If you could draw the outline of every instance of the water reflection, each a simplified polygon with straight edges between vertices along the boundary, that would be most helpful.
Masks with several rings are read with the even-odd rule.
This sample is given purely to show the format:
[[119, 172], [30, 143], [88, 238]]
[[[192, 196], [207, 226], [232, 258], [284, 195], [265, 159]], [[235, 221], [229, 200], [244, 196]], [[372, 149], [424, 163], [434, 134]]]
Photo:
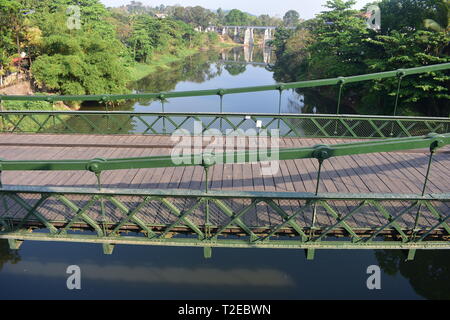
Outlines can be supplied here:
[[1, 272], [4, 267], [4, 266], [8, 264], [8, 263], [15, 264], [19, 263], [21, 260], [21, 258], [19, 254], [19, 251], [15, 250], [11, 250], [9, 247], [8, 241], [6, 240], [0, 240], [0, 270]]
[[[162, 69], [130, 85], [133, 92], [139, 93], [198, 90], [265, 85], [276, 83], [269, 62], [275, 63], [274, 53], [269, 48], [254, 47], [236, 47], [220, 51], [205, 51], [189, 57], [182, 61], [174, 62], [169, 69]], [[130, 101], [109, 109], [126, 111], [149, 112], [213, 112], [284, 113], [336, 113], [336, 101], [321, 95], [319, 89], [304, 89], [300, 92], [295, 90], [287, 90], [283, 92], [280, 105], [278, 91], [269, 91], [227, 95], [223, 98], [222, 105], [218, 96], [205, 96], [167, 99], [163, 104], [160, 100], [149, 99], [142, 99], [138, 101]], [[170, 133], [171, 125], [165, 120], [160, 120], [156, 117], [144, 116], [139, 120], [126, 118], [128, 116], [117, 116], [113, 122], [101, 116], [92, 115], [88, 118], [101, 132], [134, 133], [149, 133], [148, 127], [143, 121], [147, 122], [158, 132]], [[91, 124], [82, 118], [72, 117], [67, 122], [69, 127], [84, 133], [91, 133]], [[83, 110], [102, 109], [102, 105], [85, 106]], [[353, 113], [344, 104], [341, 108], [341, 113]], [[302, 127], [302, 122], [291, 124], [299, 127], [298, 132], [309, 129]], [[284, 133], [290, 130], [287, 125], [283, 124], [279, 129]], [[219, 129], [218, 124], [214, 123], [211, 128]], [[180, 124], [184, 119], [175, 119]]]
[[405, 254], [401, 251], [384, 250], [375, 252], [376, 257], [382, 270], [387, 274], [393, 276], [400, 274], [404, 278], [408, 279], [415, 292], [427, 299], [450, 299], [450, 252], [447, 250], [436, 251], [426, 250], [418, 251], [414, 261], [405, 261]]
[[[102, 255], [100, 246], [74, 243], [46, 243], [26, 241], [20, 250], [21, 261], [11, 257], [6, 241], [0, 241], [3, 268], [0, 272], [0, 299], [10, 298], [123, 298], [132, 299], [141, 298], [164, 299], [320, 299], [356, 299], [435, 298], [449, 298], [448, 253], [437, 251], [418, 252], [416, 261], [404, 263], [405, 256], [400, 251], [379, 251], [361, 250], [353, 251], [319, 250], [315, 261], [307, 261], [300, 250], [245, 249], [215, 249], [212, 258], [205, 260], [199, 248], [152, 247], [142, 246], [118, 246], [112, 256]], [[74, 264], [81, 267], [82, 289], [78, 292], [66, 290], [67, 267]], [[367, 277], [367, 266], [376, 264], [382, 267], [382, 290], [368, 290], [366, 285]]]
[[[88, 279], [106, 281], [119, 281], [144, 284], [167, 284], [209, 286], [229, 286], [276, 287], [290, 287], [294, 285], [290, 276], [278, 270], [261, 268], [262, 269], [235, 268], [195, 267], [170, 266], [164, 267], [146, 266], [112, 265], [102, 265], [90, 263], [82, 263], [80, 266], [83, 272], [83, 279]], [[6, 267], [3, 272], [7, 274], [22, 274], [23, 270], [27, 270], [27, 276], [46, 277], [59, 277], [64, 274], [68, 264], [60, 262], [21, 261], [20, 266], [22, 268]]]
[[226, 63], [243, 63], [255, 65], [265, 66], [273, 63], [277, 60], [273, 51], [270, 47], [266, 47], [262, 48], [257, 46], [246, 46], [244, 47], [236, 47], [229, 50], [223, 50], [221, 53], [221, 62]]
[[189, 57], [182, 61], [178, 61], [171, 64], [169, 70], [161, 70], [161, 72], [156, 72], [130, 85], [135, 93], [164, 92], [173, 91], [178, 83], [184, 81], [188, 81], [194, 83], [203, 83], [221, 75], [223, 69], [215, 67], [214, 68], [213, 61], [218, 59], [218, 52], [214, 51], [205, 51]]

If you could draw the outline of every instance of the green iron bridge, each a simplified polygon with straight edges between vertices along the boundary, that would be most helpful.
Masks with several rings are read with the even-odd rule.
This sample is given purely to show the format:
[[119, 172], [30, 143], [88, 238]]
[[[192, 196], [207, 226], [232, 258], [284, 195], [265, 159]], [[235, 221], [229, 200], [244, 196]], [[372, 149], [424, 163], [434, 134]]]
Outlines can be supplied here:
[[[307, 259], [312, 259], [317, 249], [403, 249], [408, 251], [408, 259], [413, 259], [417, 249], [450, 249], [450, 122], [450, 118], [404, 117], [396, 115], [402, 78], [410, 75], [444, 72], [450, 68], [450, 63], [367, 75], [244, 88], [129, 95], [73, 96], [0, 96], [0, 101], [90, 101], [111, 102], [123, 100], [159, 99], [163, 107], [167, 99], [217, 95], [222, 110], [223, 98], [230, 94], [276, 90], [281, 94], [289, 89], [336, 85], [340, 88], [336, 115], [286, 114], [132, 112], [114, 111], [24, 111], [0, 110], [0, 239], [8, 239], [11, 248], [16, 249], [26, 240], [101, 243], [105, 253], [112, 253], [114, 245], [127, 244], [202, 247], [205, 257], [211, 257], [213, 247], [306, 249]], [[378, 80], [395, 77], [399, 83], [393, 116], [340, 115], [339, 110], [344, 86], [356, 82]], [[194, 132], [202, 144], [199, 149], [179, 156], [175, 162], [170, 153], [187, 137], [186, 132]], [[226, 133], [230, 131], [254, 134], [233, 136], [225, 141], [226, 148], [222, 153], [205, 149], [215, 138], [212, 133]], [[275, 163], [278, 170], [262, 175], [267, 166]], [[270, 155], [258, 149], [263, 145], [270, 145]], [[183, 133], [176, 140], [170, 134]], [[201, 131], [195, 132], [196, 122]]]

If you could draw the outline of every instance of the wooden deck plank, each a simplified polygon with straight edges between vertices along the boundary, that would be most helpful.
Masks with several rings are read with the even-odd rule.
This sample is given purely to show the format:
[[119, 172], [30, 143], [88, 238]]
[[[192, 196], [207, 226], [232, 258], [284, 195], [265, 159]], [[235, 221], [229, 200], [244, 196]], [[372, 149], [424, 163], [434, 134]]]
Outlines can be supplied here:
[[[425, 149], [423, 152], [399, 152], [343, 157], [325, 161], [319, 192], [333, 192], [420, 193], [426, 168], [428, 156]], [[21, 160], [40, 159], [77, 159], [135, 157], [170, 154], [171, 147], [175, 142], [168, 136], [130, 136], [72, 135], [0, 135], [0, 143], [15, 142], [24, 144], [45, 143], [41, 146], [24, 146], [4, 145], [0, 150], [0, 158]], [[232, 190], [294, 192], [315, 192], [318, 165], [315, 159], [303, 159], [301, 160], [280, 161], [279, 171], [275, 174], [266, 176], [261, 175], [262, 164], [217, 165], [210, 168], [209, 188], [219, 190]], [[103, 185], [108, 187], [148, 189], [157, 188], [176, 188], [198, 190], [204, 190], [204, 172], [201, 166], [188, 167], [110, 171], [102, 174]], [[96, 177], [90, 172], [66, 171], [68, 172], [3, 172], [3, 185], [30, 185], [96, 187]], [[433, 162], [428, 192], [450, 192], [450, 153], [437, 153]], [[266, 206], [262, 205], [244, 219], [247, 225], [278, 225], [282, 219]], [[315, 139], [281, 138], [279, 147], [286, 148], [308, 146], [319, 144], [335, 144], [349, 141], [340, 139]], [[352, 224], [375, 225], [382, 221], [382, 216], [359, 216], [357, 220], [350, 220]], [[158, 216], [145, 218], [152, 223], [171, 220], [175, 217], [164, 208]], [[301, 203], [297, 201], [285, 201], [280, 205], [288, 212], [293, 212]], [[318, 225], [326, 225], [335, 221], [328, 214], [321, 212], [318, 218]], [[309, 211], [297, 219], [303, 225], [308, 226], [312, 218]], [[59, 218], [60, 214], [47, 207], [41, 210], [50, 218]], [[230, 204], [235, 212], [243, 206], [244, 201], [238, 201]], [[406, 216], [403, 223], [410, 226], [413, 222], [413, 214]], [[195, 213], [192, 217], [198, 223], [203, 222], [204, 217]], [[11, 212], [17, 210], [17, 217], [24, 213], [16, 205], [12, 205]], [[344, 212], [350, 210], [354, 204], [348, 204], [341, 208]], [[236, 144], [238, 149], [245, 145], [247, 140]], [[434, 221], [432, 217], [424, 217], [428, 223]]]

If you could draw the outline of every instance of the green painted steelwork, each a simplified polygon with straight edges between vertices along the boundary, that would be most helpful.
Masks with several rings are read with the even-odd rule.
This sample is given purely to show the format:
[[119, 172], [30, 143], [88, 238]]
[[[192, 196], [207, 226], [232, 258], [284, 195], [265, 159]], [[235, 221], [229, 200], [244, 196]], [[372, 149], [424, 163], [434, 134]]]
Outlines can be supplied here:
[[[46, 111], [0, 111], [2, 132], [115, 133], [169, 134], [179, 129], [188, 129], [191, 121], [200, 121], [203, 129], [197, 134], [206, 134], [208, 129], [231, 130], [264, 129], [281, 129], [281, 136], [369, 138], [382, 139], [334, 145], [320, 145], [302, 148], [269, 150], [278, 154], [278, 160], [315, 159], [319, 162], [319, 173], [323, 161], [333, 161], [333, 157], [428, 148], [430, 155], [422, 193], [418, 195], [388, 194], [336, 194], [319, 192], [320, 172], [317, 176], [316, 193], [234, 192], [221, 192], [207, 189], [203, 191], [165, 190], [135, 190], [103, 189], [101, 183], [101, 173], [110, 170], [188, 166], [204, 166], [206, 178], [210, 165], [226, 163], [245, 163], [274, 160], [258, 150], [246, 150], [226, 153], [185, 155], [176, 165], [169, 156], [116, 159], [0, 161], [0, 171], [38, 170], [42, 171], [61, 170], [89, 171], [97, 176], [98, 189], [51, 188], [41, 187], [0, 187], [0, 238], [8, 239], [11, 247], [17, 249], [24, 240], [89, 242], [103, 244], [104, 253], [111, 254], [115, 244], [142, 244], [204, 247], [204, 257], [211, 257], [213, 247], [307, 249], [307, 259], [313, 259], [316, 249], [377, 249], [386, 248], [409, 249], [408, 259], [412, 259], [416, 249], [450, 249], [449, 205], [450, 194], [425, 194], [434, 155], [437, 149], [450, 144], [449, 118], [387, 117], [376, 116], [200, 113], [70, 112]], [[159, 99], [163, 104], [169, 98], [218, 95], [222, 104], [224, 95], [229, 94], [275, 90], [282, 91], [288, 89], [333, 85], [339, 85], [338, 109], [340, 104], [343, 86], [349, 83], [395, 77], [400, 81], [404, 76], [450, 69], [450, 63], [367, 75], [255, 87], [133, 95], [71, 96], [0, 96], [0, 100], [47, 101], [113, 101], [127, 99]], [[262, 209], [266, 214], [270, 211], [272, 215], [271, 223], [255, 223], [254, 216]], [[357, 217], [361, 216], [380, 223], [359, 224]], [[72, 119], [79, 118], [85, 125], [74, 129]], [[47, 216], [48, 208], [52, 208], [56, 215]], [[78, 231], [89, 231], [95, 234], [88, 234]], [[398, 104], [398, 91], [394, 109]], [[130, 123], [137, 126], [130, 129]]]
[[[252, 130], [257, 134], [266, 133], [270, 136], [276, 134], [283, 137], [346, 138], [367, 139], [420, 136], [433, 132], [442, 134], [450, 132], [450, 118], [408, 117], [369, 116], [353, 115], [321, 115], [299, 114], [209, 113], [164, 113], [154, 112], [150, 113], [93, 111], [0, 111], [0, 132], [9, 133], [41, 133], [76, 134], [171, 134], [185, 130], [193, 134], [201, 134], [206, 135], [219, 132], [223, 134], [233, 132]], [[257, 121], [261, 121], [261, 128], [257, 128]], [[200, 129], [195, 132], [195, 121]], [[275, 134], [272, 130], [278, 130]]]
[[[114, 170], [171, 167], [209, 165], [228, 163], [248, 163], [273, 160], [272, 155], [258, 150], [243, 150], [216, 154], [210, 153], [181, 155], [175, 164], [171, 155], [146, 157], [129, 158], [107, 159], [95, 158], [97, 159], [57, 160], [0, 160], [0, 171], [20, 171], [24, 170], [35, 171], [68, 170], [83, 171], [87, 170], [97, 174], [103, 171]], [[427, 149], [434, 150], [450, 144], [450, 134], [439, 135], [434, 133], [427, 136], [404, 138], [396, 138], [385, 140], [374, 140], [333, 145], [319, 145], [311, 147], [280, 149], [270, 149], [271, 154], [278, 154], [277, 160], [289, 160], [313, 158], [322, 161], [329, 158], [352, 155], [420, 149]]]
[[101, 95], [55, 96], [57, 95], [44, 96], [0, 95], [0, 100], [31, 101], [46, 101], [50, 102], [63, 101], [111, 101], [124, 100], [147, 99], [155, 99], [164, 100], [170, 98], [209, 96], [222, 96], [230, 94], [234, 94], [277, 90], [282, 91], [288, 89], [309, 88], [313, 87], [337, 85], [355, 83], [364, 81], [385, 79], [386, 78], [402, 78], [406, 76], [446, 70], [450, 69], [450, 63], [433, 65], [404, 69], [400, 69], [392, 71], [369, 74], [353, 76], [297, 82], [287, 83], [279, 83], [271, 85], [235, 88], [174, 92], [153, 93], [143, 94]]
[[[53, 103], [59, 101], [88, 101], [111, 102], [125, 100], [153, 99], [161, 101], [163, 112], [140, 113], [136, 112], [127, 112], [33, 111], [0, 111], [0, 132], [25, 133], [23, 132], [37, 133], [41, 132], [48, 133], [134, 134], [170, 134], [179, 129], [193, 130], [193, 121], [201, 122], [201, 130], [218, 129], [223, 133], [227, 130], [241, 130], [256, 129], [257, 135], [263, 129], [278, 129], [281, 137], [292, 137], [381, 138], [419, 136], [433, 132], [450, 133], [449, 118], [397, 117], [401, 81], [405, 76], [449, 70], [450, 63], [354, 76], [289, 83], [279, 83], [272, 85], [222, 89], [175, 92], [166, 92], [142, 94], [65, 96], [51, 95], [44, 96], [0, 95], [0, 102], [5, 101], [47, 101]], [[340, 115], [340, 106], [345, 85], [362, 81], [377, 80], [394, 77], [398, 79], [398, 87], [394, 109], [394, 117]], [[336, 115], [307, 115], [281, 114], [281, 97], [284, 90], [339, 85], [339, 91]], [[264, 91], [279, 91], [279, 114], [239, 114], [223, 113], [223, 100], [225, 95]], [[167, 99], [188, 97], [211, 96], [215, 95], [220, 98], [220, 113], [164, 113], [164, 107]], [[262, 123], [256, 128], [257, 122]]]
[[[121, 159], [68, 160], [54, 161], [24, 161], [0, 160], [0, 170], [89, 170], [98, 177], [99, 188], [60, 188], [12, 186], [1, 188], [0, 238], [9, 239], [12, 248], [17, 248], [23, 240], [56, 241], [68, 241], [102, 243], [106, 254], [111, 254], [115, 244], [141, 244], [204, 247], [205, 257], [211, 257], [211, 247], [268, 248], [287, 248], [308, 249], [308, 259], [314, 258], [314, 250], [327, 248], [344, 249], [400, 248], [410, 250], [432, 248], [450, 248], [449, 206], [450, 194], [425, 194], [433, 156], [437, 149], [450, 144], [450, 134], [443, 135], [432, 134], [424, 137], [403, 138], [342, 144], [330, 146], [324, 145], [303, 148], [278, 150], [280, 160], [315, 158], [321, 163], [339, 156], [428, 148], [430, 156], [422, 194], [340, 194], [319, 192], [320, 175], [318, 173], [316, 193], [241, 192], [168, 190], [139, 190], [105, 189], [101, 187], [100, 172], [107, 170], [168, 167], [175, 166], [169, 156]], [[213, 155], [201, 154], [199, 164], [207, 169], [216, 159], [218, 163], [226, 163], [227, 154]], [[244, 156], [240, 162], [265, 161], [252, 151], [234, 152], [234, 159]], [[270, 223], [256, 223], [254, 217], [262, 211], [271, 214]], [[73, 234], [74, 230], [91, 231], [97, 235], [81, 233]], [[46, 213], [50, 207], [53, 213], [49, 219]], [[29, 232], [37, 228], [40, 232]], [[127, 232], [136, 233], [132, 237]], [[409, 258], [414, 257], [411, 250]]]
[[[0, 188], [0, 196], [10, 209], [1, 216], [2, 227], [0, 233], [0, 238], [11, 240], [16, 247], [25, 240], [102, 243], [106, 253], [111, 253], [115, 244], [130, 244], [205, 247], [205, 256], [210, 257], [212, 247], [249, 248], [326, 249], [371, 249], [375, 248], [418, 249], [450, 249], [450, 239], [449, 214], [450, 194], [403, 195], [381, 194], [336, 194], [244, 192], [161, 190], [152, 191], [112, 189], [20, 187]], [[420, 204], [430, 213], [426, 220], [422, 218], [420, 232], [413, 232], [411, 220]], [[256, 224], [254, 216], [268, 211], [271, 215], [271, 223]], [[316, 207], [322, 217], [328, 216], [312, 229], [312, 207]], [[104, 201], [108, 219], [104, 222], [98, 219], [98, 209], [100, 201]], [[206, 218], [205, 205], [208, 201], [213, 212], [213, 220], [209, 225]], [[41, 213], [49, 208], [58, 208], [58, 214], [45, 219]], [[366, 219], [377, 221], [369, 225], [365, 224]], [[314, 251], [309, 251], [308, 257], [312, 259]]]

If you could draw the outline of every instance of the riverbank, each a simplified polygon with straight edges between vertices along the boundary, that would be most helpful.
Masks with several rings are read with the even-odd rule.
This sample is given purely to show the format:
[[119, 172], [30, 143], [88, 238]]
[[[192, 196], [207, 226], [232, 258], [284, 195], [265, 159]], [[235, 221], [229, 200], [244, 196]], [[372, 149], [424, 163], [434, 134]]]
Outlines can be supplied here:
[[200, 50], [197, 48], [195, 49], [184, 49], [177, 52], [177, 54], [157, 54], [152, 57], [151, 62], [145, 63], [136, 63], [135, 65], [128, 67], [130, 75], [130, 82], [137, 81], [145, 77], [150, 74], [155, 72], [159, 69], [168, 69], [171, 63], [181, 60], [185, 58], [198, 52]]
[[0, 89], [0, 94], [5, 95], [31, 95], [34, 93], [33, 92], [30, 81], [28, 80], [24, 80], [6, 87], [4, 87]]
[[196, 54], [203, 51], [216, 50], [220, 50], [229, 48], [238, 47], [242, 46], [242, 44], [235, 43], [221, 37], [220, 36], [218, 42], [211, 45], [194, 48], [189, 48], [181, 49], [175, 54], [165, 53], [167, 54], [155, 54], [152, 58], [150, 62], [146, 63], [137, 63], [132, 66], [128, 67], [130, 75], [130, 82], [138, 81], [155, 72], [159, 70], [169, 70], [172, 63], [180, 61], [188, 57]]

